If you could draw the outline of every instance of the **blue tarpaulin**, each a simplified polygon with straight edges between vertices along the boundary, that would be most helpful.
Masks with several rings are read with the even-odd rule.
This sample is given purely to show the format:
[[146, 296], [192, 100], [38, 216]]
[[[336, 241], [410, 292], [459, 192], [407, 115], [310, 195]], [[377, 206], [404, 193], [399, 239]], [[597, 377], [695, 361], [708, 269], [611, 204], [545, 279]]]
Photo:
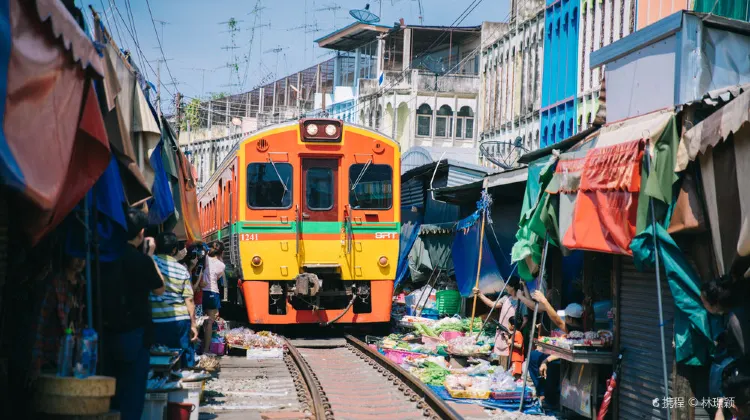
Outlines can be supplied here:
[[[100, 260], [104, 262], [110, 262], [118, 259], [126, 243], [127, 224], [125, 214], [126, 200], [118, 165], [116, 158], [112, 155], [109, 165], [88, 194], [89, 209], [90, 215], [95, 211], [99, 211], [97, 228]], [[68, 230], [66, 241], [66, 252], [75, 257], [86, 258], [85, 229], [82, 229], [82, 218], [78, 220], [84, 209], [83, 202], [67, 217]]]
[[415, 242], [419, 235], [421, 223], [417, 221], [403, 224], [401, 227], [399, 247], [399, 252], [396, 278], [394, 284], [395, 289], [405, 277], [409, 270], [408, 256]]
[[153, 198], [149, 200], [148, 204], [149, 210], [149, 223], [156, 225], [161, 224], [169, 218], [175, 211], [175, 207], [172, 193], [162, 159], [162, 151], [164, 142], [160, 140], [150, 157], [150, 162], [155, 174], [154, 182], [152, 188]]
[[[503, 400], [485, 399], [481, 400], [477, 399], [458, 399], [452, 398], [445, 387], [439, 386], [427, 385], [437, 396], [446, 401], [450, 401], [458, 403], [471, 404], [476, 404], [486, 408], [495, 409], [501, 409], [507, 411], [517, 411], [520, 404], [520, 400]], [[527, 402], [524, 406], [524, 414], [540, 415], [543, 413], [537, 402], [531, 400], [527, 398]]]
[[[488, 214], [492, 201], [487, 193], [483, 192], [482, 197], [477, 204], [478, 210], [466, 218], [458, 221], [452, 247], [452, 253], [454, 264], [454, 270], [459, 292], [464, 297], [472, 297], [472, 290], [476, 283], [477, 268], [479, 264], [479, 251], [482, 220], [482, 214]], [[503, 289], [504, 279], [492, 253], [487, 236], [487, 231], [489, 223], [485, 220], [485, 234], [482, 240], [482, 255], [479, 285], [479, 289], [486, 294], [498, 293]]]

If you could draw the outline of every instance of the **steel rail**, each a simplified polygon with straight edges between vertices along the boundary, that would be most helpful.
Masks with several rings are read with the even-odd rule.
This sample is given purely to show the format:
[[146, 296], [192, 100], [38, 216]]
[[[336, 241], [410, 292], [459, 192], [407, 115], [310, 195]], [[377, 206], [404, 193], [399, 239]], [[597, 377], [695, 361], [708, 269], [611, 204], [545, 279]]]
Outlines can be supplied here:
[[303, 357], [296, 348], [286, 337], [285, 340], [289, 354], [297, 367], [307, 388], [312, 404], [312, 413], [315, 420], [325, 420], [328, 418], [327, 413], [330, 414], [330, 405], [324, 402], [320, 391], [321, 387], [315, 375]]
[[369, 357], [405, 384], [435, 412], [440, 419], [449, 420], [459, 420], [463, 418], [441, 398], [437, 395], [428, 387], [415, 378], [405, 370], [378, 352], [369, 347], [368, 345], [355, 337], [347, 334], [345, 337], [347, 343], [357, 350]]

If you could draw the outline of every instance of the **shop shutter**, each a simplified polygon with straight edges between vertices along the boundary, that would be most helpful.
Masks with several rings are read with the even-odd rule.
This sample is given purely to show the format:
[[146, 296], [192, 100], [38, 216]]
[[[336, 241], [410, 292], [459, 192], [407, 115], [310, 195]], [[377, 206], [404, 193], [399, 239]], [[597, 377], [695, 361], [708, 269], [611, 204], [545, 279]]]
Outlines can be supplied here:
[[[9, 212], [6, 192], [0, 187], [0, 294], [3, 292], [7, 274], [7, 266], [9, 246], [8, 225]], [[0, 309], [3, 306], [1, 301], [2, 297], [0, 296]]]
[[[620, 290], [618, 309], [620, 318], [620, 346], [625, 349], [622, 366], [621, 381], [619, 385], [619, 418], [623, 420], [648, 419], [667, 419], [666, 409], [653, 407], [653, 403], [656, 398], [660, 404], [665, 394], [663, 390], [663, 375], [656, 281], [655, 272], [638, 272], [633, 263], [632, 258], [622, 258]], [[670, 382], [669, 386], [671, 395], [671, 375], [673, 359], [673, 325], [674, 303], [666, 279], [662, 276], [662, 299], [663, 303], [668, 374]]]

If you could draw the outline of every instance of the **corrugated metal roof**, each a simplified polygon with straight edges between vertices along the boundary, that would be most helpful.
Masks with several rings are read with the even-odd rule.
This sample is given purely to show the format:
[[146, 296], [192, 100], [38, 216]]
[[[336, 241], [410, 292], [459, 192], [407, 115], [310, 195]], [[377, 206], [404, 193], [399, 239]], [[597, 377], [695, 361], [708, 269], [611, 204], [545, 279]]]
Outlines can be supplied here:
[[744, 92], [750, 90], [750, 83], [745, 83], [747, 84], [735, 85], [714, 90], [707, 93], [701, 98], [697, 100], [691, 101], [683, 105], [684, 106], [692, 105], [701, 102], [710, 106], [715, 106], [727, 103]]
[[477, 164], [478, 160], [478, 155], [476, 149], [415, 146], [409, 149], [402, 155], [401, 161], [402, 175], [410, 170], [427, 164], [436, 162], [439, 160], [446, 160], [449, 165], [459, 166], [482, 171], [486, 173], [493, 171]]

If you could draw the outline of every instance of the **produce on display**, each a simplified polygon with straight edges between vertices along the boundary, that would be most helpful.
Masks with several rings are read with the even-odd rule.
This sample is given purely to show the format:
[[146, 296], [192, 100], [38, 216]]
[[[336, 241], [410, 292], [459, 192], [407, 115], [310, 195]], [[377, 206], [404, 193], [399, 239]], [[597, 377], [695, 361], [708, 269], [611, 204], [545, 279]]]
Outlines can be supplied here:
[[488, 399], [490, 395], [490, 379], [485, 376], [478, 376], [474, 377], [467, 375], [452, 375], [446, 376], [444, 384], [450, 395], [454, 398], [479, 399]]
[[584, 333], [579, 331], [572, 331], [570, 334], [553, 337], [542, 337], [539, 341], [546, 344], [565, 349], [572, 349], [575, 347], [611, 347], [614, 338], [612, 332], [605, 330], [601, 330], [597, 332], [588, 332]]
[[465, 337], [458, 337], [453, 339], [448, 342], [448, 352], [455, 355], [470, 356], [485, 354], [489, 353], [491, 349], [491, 345], [478, 342], [476, 342], [473, 336], [469, 336]]
[[283, 340], [276, 335], [267, 331], [263, 331], [256, 333], [249, 329], [245, 328], [237, 328], [229, 330], [225, 334], [226, 343], [231, 347], [248, 349], [253, 348], [265, 348], [263, 349], [279, 348], [283, 348]]

